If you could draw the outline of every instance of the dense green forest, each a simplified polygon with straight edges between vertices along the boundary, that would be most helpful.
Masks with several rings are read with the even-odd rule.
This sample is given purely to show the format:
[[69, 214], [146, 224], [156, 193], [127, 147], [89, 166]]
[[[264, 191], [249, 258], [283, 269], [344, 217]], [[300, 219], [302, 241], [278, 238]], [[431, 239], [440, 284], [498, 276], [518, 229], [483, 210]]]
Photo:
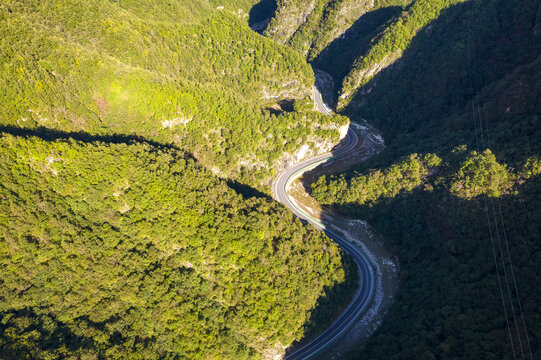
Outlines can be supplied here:
[[[285, 152], [292, 153], [306, 143], [313, 148], [322, 140], [337, 141], [337, 127], [348, 122], [344, 117], [323, 117], [307, 106], [314, 78], [312, 69], [297, 53], [251, 31], [246, 18], [253, 1], [236, 1], [223, 5], [217, 1], [179, 1], [157, 0], [148, 2], [95, 0], [51, 1], [17, 1], [0, 3], [0, 63], [0, 123], [29, 128], [42, 126], [65, 131], [82, 131], [94, 134], [130, 134], [166, 143], [173, 143], [193, 154], [199, 161], [222, 177], [229, 177], [254, 186], [268, 180]], [[283, 103], [298, 103], [298, 106], [279, 106]]]
[[89, 138], [83, 142], [64, 137], [46, 140], [26, 134], [17, 137], [2, 132], [0, 160], [0, 359], [38, 358], [177, 358], [206, 359], [210, 358], [253, 359], [269, 353], [281, 353], [284, 347], [301, 338], [316, 303], [325, 290], [345, 281], [341, 255], [336, 245], [318, 231], [305, 227], [281, 205], [264, 198], [243, 198], [181, 150], [140, 142]]
[[[446, 156], [437, 170], [413, 187], [404, 187], [397, 192], [393, 184], [402, 182], [412, 170], [404, 169], [403, 162], [384, 171], [386, 182], [379, 182], [382, 172], [373, 170], [365, 174], [352, 173], [329, 179], [320, 178], [314, 185], [313, 195], [323, 203], [330, 204], [339, 212], [368, 220], [384, 237], [388, 247], [399, 256], [401, 268], [400, 276], [402, 285], [395, 303], [386, 317], [384, 323], [364, 348], [349, 354], [350, 359], [379, 359], [383, 357], [391, 359], [450, 359], [467, 357], [473, 359], [512, 359], [513, 350], [529, 358], [529, 351], [536, 359], [541, 353], [541, 315], [539, 311], [541, 280], [540, 214], [541, 164], [538, 158], [530, 158], [512, 173], [504, 164], [499, 164], [490, 151], [481, 154], [459, 147]], [[367, 183], [375, 193], [394, 191], [391, 196], [365, 201]], [[334, 199], [323, 195], [326, 188], [334, 192]], [[511, 332], [512, 346], [509, 337], [508, 326]]]
[[[295, 341], [316, 333], [354, 286], [355, 271], [349, 259], [325, 235], [295, 219], [287, 209], [250, 186], [269, 194], [268, 183], [284, 158], [307, 145], [315, 152], [337, 140], [339, 126], [365, 118], [383, 132], [387, 145], [381, 153], [345, 174], [319, 178], [311, 187], [312, 195], [330, 210], [369, 221], [399, 258], [401, 288], [383, 323], [366, 344], [347, 355], [351, 359], [503, 359], [541, 357], [541, 131], [541, 4], [539, 0], [276, 0], [197, 1], [160, 0], [8, 0], [0, 3], [0, 334], [0, 358], [269, 359], [280, 355]], [[311, 97], [314, 74], [309, 64], [334, 76], [338, 115], [324, 116], [315, 111]], [[254, 8], [259, 21], [271, 18], [262, 36], [249, 29]]]
[[298, 53], [250, 30], [247, 17], [255, 0], [218, 1], [130, 0], [16, 1], [0, 3], [0, 304], [0, 359], [122, 358], [253, 359], [280, 356], [290, 344], [320, 329], [354, 285], [351, 262], [327, 237], [293, 218], [290, 212], [247, 184], [269, 194], [268, 182], [286, 155], [308, 147], [316, 152], [338, 140], [339, 128], [350, 121], [342, 115], [326, 117], [315, 111], [311, 98], [314, 73]]
[[375, 170], [366, 175], [360, 175], [352, 177], [348, 182], [343, 175], [328, 182], [325, 176], [320, 177], [316, 182], [312, 184], [312, 196], [321, 203], [329, 206], [335, 202], [344, 203], [357, 203], [361, 205], [376, 202], [382, 198], [392, 198], [402, 192], [409, 192], [421, 185], [424, 180], [432, 173], [441, 162], [440, 158], [433, 154], [428, 154], [424, 156], [420, 156], [417, 154], [412, 154], [408, 158], [397, 164], [393, 165], [384, 171]]
[[[389, 11], [387, 23], [372, 15], [372, 36], [354, 34], [331, 45], [321, 64], [331, 64], [330, 60], [340, 55], [329, 53], [349, 44], [363, 50], [364, 56], [354, 55], [333, 73], [341, 82], [351, 70], [350, 64], [369, 63], [372, 50], [384, 59], [400, 48], [401, 54], [392, 65], [381, 67], [364, 80], [353, 83], [351, 95], [340, 112], [354, 119], [365, 118], [384, 132], [387, 146], [380, 154], [342, 175], [321, 178], [312, 185], [312, 195], [338, 212], [367, 220], [382, 235], [390, 249], [397, 254], [400, 262], [401, 289], [382, 325], [365, 346], [350, 353], [349, 359], [504, 359], [541, 357], [541, 245], [540, 241], [541, 225], [541, 123], [541, 3], [537, 1], [468, 1], [441, 8], [443, 2], [431, 1], [433, 18], [405, 34], [406, 46], [396, 38], [396, 47], [380, 47], [401, 21], [404, 25], [415, 17], [416, 4], [428, 3], [420, 0], [396, 11], [400, 21]], [[428, 167], [421, 154], [431, 154], [441, 160]]]

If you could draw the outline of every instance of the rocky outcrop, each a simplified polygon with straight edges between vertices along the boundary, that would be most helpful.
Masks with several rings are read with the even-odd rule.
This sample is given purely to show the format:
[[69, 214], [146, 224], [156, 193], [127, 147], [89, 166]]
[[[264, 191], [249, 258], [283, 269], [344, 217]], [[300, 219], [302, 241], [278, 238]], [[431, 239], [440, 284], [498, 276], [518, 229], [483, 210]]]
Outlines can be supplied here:
[[268, 25], [265, 34], [281, 44], [289, 44], [299, 52], [310, 60], [316, 57], [334, 40], [344, 34], [349, 27], [366, 12], [374, 7], [374, 0], [307, 0], [295, 2], [287, 2], [278, 0], [278, 7], [275, 15]]
[[[359, 61], [344, 80], [336, 108], [340, 109], [347, 105], [352, 96], [356, 94], [361, 87], [366, 84], [376, 75], [383, 70], [391, 65], [402, 56], [402, 49], [398, 49], [388, 54], [380, 61], [374, 62], [374, 63]], [[362, 89], [362, 92], [367, 93], [371, 92], [371, 88], [367, 89]]]
[[313, 11], [318, 0], [307, 0], [296, 3], [280, 0], [277, 5], [278, 5], [275, 16], [270, 22], [265, 32], [265, 35], [269, 36], [279, 43], [284, 44], [289, 40], [298, 29], [308, 18]]

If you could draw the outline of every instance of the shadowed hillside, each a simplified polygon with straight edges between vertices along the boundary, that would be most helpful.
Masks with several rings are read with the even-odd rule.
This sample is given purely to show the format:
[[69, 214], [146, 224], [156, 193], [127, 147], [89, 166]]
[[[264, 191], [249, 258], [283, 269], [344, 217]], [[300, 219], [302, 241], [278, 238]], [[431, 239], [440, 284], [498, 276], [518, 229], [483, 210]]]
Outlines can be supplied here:
[[[379, 231], [400, 258], [402, 289], [382, 326], [364, 347], [350, 353], [350, 359], [442, 359], [467, 358], [473, 359], [534, 358], [541, 356], [540, 301], [540, 223], [539, 180], [540, 168], [541, 65], [539, 57], [541, 42], [541, 8], [538, 1], [470, 1], [444, 9], [438, 18], [418, 32], [400, 58], [362, 85], [343, 112], [353, 119], [367, 118], [384, 132], [387, 146], [380, 154], [350, 172], [340, 176], [319, 179], [312, 187], [314, 197], [337, 211], [365, 219]], [[441, 161], [428, 163], [426, 155], [435, 156]]]

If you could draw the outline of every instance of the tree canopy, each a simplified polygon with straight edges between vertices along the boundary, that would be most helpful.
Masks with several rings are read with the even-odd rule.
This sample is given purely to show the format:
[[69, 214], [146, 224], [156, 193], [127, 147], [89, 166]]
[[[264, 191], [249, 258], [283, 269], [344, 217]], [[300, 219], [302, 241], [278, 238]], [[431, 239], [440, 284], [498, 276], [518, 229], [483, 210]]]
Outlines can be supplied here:
[[0, 277], [0, 353], [8, 358], [59, 358], [68, 356], [94, 358], [134, 358], [147, 359], [170, 358], [206, 359], [212, 357], [235, 359], [257, 359], [268, 352], [282, 352], [284, 347], [301, 338], [318, 298], [328, 289], [345, 281], [341, 253], [336, 245], [315, 229], [305, 227], [281, 205], [264, 198], [243, 198], [181, 151], [142, 143], [112, 143], [65, 140], [48, 141], [35, 137], [12, 136], [4, 133], [0, 138]]

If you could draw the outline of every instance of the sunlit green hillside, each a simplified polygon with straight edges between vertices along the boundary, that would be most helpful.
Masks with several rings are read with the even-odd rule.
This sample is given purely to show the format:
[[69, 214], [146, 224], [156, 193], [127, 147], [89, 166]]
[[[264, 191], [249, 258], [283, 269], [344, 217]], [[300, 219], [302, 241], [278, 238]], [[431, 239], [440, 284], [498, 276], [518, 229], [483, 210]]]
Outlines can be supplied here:
[[[310, 66], [295, 52], [251, 31], [246, 23], [251, 1], [230, 2], [224, 6], [216, 1], [127, 1], [80, 0], [76, 1], [4, 1], [0, 6], [0, 42], [2, 49], [0, 56], [0, 123], [27, 128], [42, 127], [99, 134], [131, 134], [167, 143], [173, 143], [190, 152], [205, 165], [220, 176], [241, 179], [244, 183], [257, 184], [270, 176], [285, 152], [293, 153], [304, 144], [312, 145], [324, 139], [337, 141], [336, 125], [344, 125], [346, 120], [340, 117], [324, 119], [306, 104], [314, 79]], [[279, 109], [282, 102], [292, 103], [296, 101], [299, 106], [290, 105], [287, 112], [276, 111], [272, 114], [267, 108]], [[301, 113], [292, 109], [309, 109]]]
[[88, 139], [83, 142], [62, 138], [51, 142], [30, 136], [13, 136], [3, 133], [0, 138], [0, 308], [0, 357], [7, 359], [38, 358], [121, 358], [144, 359], [175, 358], [204, 359], [256, 359], [269, 354], [280, 354], [292, 341], [300, 338], [318, 298], [326, 288], [345, 280], [338, 247], [315, 229], [307, 229], [282, 206], [268, 199], [244, 199], [181, 151], [147, 144], [106, 138]]
[[314, 76], [311, 67], [294, 51], [256, 33], [248, 27], [248, 12], [255, 1], [105, 0], [54, 1], [5, 1], [0, 4], [0, 273], [0, 359], [254, 359], [280, 356], [293, 341], [322, 326], [318, 321], [328, 314], [316, 309], [322, 298], [332, 313], [334, 309], [331, 293], [337, 284], [345, 284], [346, 262], [337, 246], [320, 233], [299, 223], [285, 208], [264, 195], [271, 190], [266, 186], [283, 160], [302, 148], [305, 154], [315, 153], [337, 141], [340, 127], [349, 123], [344, 116], [325, 117], [315, 111], [311, 98]]

